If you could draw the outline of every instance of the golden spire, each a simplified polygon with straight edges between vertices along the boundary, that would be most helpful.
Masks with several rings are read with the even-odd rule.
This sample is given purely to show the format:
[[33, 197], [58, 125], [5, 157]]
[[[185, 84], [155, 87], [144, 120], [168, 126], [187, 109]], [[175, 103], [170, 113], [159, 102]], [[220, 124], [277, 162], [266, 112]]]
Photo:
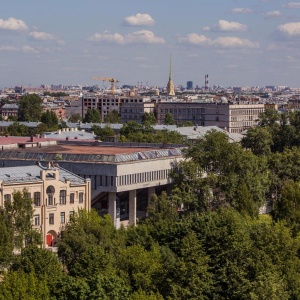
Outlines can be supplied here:
[[167, 86], [167, 92], [169, 96], [175, 96], [174, 85], [172, 78], [172, 66], [171, 53], [170, 56], [170, 64], [169, 79]]

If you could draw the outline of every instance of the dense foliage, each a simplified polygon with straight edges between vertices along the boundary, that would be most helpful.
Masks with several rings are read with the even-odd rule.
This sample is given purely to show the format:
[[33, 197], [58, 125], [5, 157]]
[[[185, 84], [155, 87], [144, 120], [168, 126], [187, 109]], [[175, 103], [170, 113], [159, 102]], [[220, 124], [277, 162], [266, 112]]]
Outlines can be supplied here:
[[98, 109], [92, 108], [93, 109], [88, 109], [83, 120], [83, 122], [88, 123], [101, 123], [101, 117], [100, 113]]
[[82, 118], [80, 114], [78, 113], [74, 113], [76, 114], [72, 114], [69, 118], [68, 121], [74, 123], [76, 123], [82, 121]]
[[172, 143], [179, 144], [183, 144], [187, 141], [181, 134], [175, 131], [163, 130], [157, 131], [151, 126], [149, 121], [144, 121], [146, 123], [140, 124], [135, 121], [129, 121], [124, 123], [120, 131], [120, 141], [125, 142], [151, 143], [165, 143], [167, 144]]
[[108, 112], [104, 119], [104, 123], [108, 123], [113, 124], [120, 123], [121, 121], [120, 112], [119, 114], [118, 110], [113, 110]]
[[32, 121], [36, 122], [40, 121], [40, 120], [42, 113], [42, 100], [38, 95], [34, 94], [30, 95], [28, 95], [22, 96], [18, 104], [19, 106], [19, 121]]

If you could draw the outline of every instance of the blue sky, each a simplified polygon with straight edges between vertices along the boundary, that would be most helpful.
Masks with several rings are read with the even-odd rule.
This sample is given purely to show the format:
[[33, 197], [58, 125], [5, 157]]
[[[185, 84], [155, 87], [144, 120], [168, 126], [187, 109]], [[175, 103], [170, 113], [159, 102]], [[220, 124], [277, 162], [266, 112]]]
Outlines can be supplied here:
[[43, 84], [97, 84], [103, 87], [103, 82], [93, 81], [91, 77], [96, 76], [117, 78], [121, 84], [147, 84], [150, 86], [166, 86], [168, 79], [170, 53], [172, 57], [173, 79], [175, 85], [181, 84], [185, 86], [187, 81], [191, 80], [200, 86], [204, 86], [204, 75], [209, 74], [209, 85], [240, 86], [286, 85], [293, 87], [300, 87], [299, 75], [300, 67], [300, 2], [276, 0], [115, 0], [53, 0], [49, 1], [25, 0], [13, 0], [1, 2], [0, 17], [0, 87], [8, 87], [17, 85], [36, 86]]

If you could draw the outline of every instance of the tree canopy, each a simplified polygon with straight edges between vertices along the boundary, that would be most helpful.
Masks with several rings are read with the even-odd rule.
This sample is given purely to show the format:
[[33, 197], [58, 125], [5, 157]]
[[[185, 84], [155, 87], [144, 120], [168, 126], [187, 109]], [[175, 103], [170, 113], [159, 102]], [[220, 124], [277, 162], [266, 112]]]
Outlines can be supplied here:
[[176, 122], [172, 114], [171, 113], [167, 113], [166, 112], [165, 117], [163, 121], [163, 124], [166, 125], [175, 125], [176, 123]]
[[83, 120], [83, 122], [88, 123], [101, 123], [101, 117], [100, 113], [98, 109], [92, 108], [93, 109], [88, 109], [86, 114]]
[[19, 121], [32, 121], [36, 122], [40, 121], [40, 120], [42, 113], [42, 100], [38, 95], [34, 94], [30, 95], [28, 95], [22, 96], [18, 103], [19, 105]]
[[116, 124], [121, 122], [121, 118], [119, 112], [116, 110], [111, 110], [113, 111], [109, 111], [105, 117], [104, 120], [105, 123]]

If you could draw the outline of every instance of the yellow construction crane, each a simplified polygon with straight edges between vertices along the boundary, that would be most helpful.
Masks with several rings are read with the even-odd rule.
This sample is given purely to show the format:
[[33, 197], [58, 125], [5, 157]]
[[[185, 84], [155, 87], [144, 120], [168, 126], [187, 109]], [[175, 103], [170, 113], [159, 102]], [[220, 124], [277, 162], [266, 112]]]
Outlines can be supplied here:
[[98, 80], [107, 81], [111, 83], [111, 92], [113, 96], [115, 92], [115, 83], [120, 81], [114, 78], [104, 77], [92, 77], [93, 80]]

